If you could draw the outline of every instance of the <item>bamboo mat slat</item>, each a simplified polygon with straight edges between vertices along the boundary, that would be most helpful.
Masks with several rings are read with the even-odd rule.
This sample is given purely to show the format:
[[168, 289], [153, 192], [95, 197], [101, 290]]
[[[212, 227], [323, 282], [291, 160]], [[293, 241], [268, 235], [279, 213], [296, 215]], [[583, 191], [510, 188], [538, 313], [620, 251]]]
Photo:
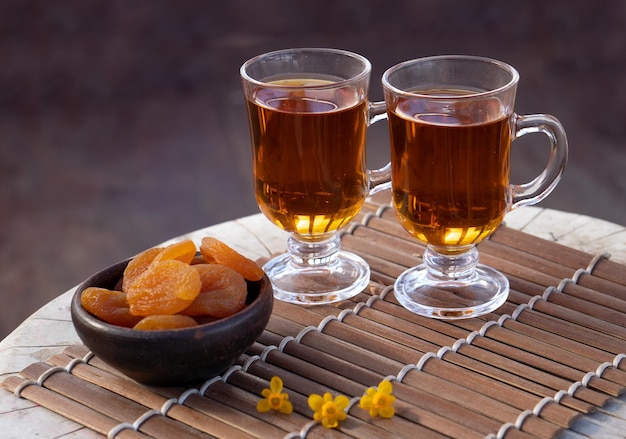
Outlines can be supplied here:
[[[129, 379], [94, 356], [83, 346], [71, 346], [42, 363], [35, 363], [3, 381], [2, 387], [104, 435], [117, 438], [166, 437], [228, 438], [335, 437], [444, 438], [448, 437], [526, 439], [555, 437], [569, 429], [577, 418], [597, 411], [626, 390], [626, 267], [611, 261], [608, 254], [591, 255], [502, 226], [490, 239], [480, 244], [481, 261], [503, 271], [509, 279], [512, 289], [506, 304], [489, 315], [467, 320], [444, 321], [418, 316], [401, 307], [395, 299], [391, 285], [403, 270], [420, 262], [424, 247], [400, 227], [390, 206], [369, 202], [342, 237], [343, 247], [364, 257], [372, 269], [371, 285], [354, 298], [331, 306], [301, 307], [276, 301], [272, 318], [263, 334], [227, 372], [194, 388], [160, 388], [144, 386]], [[343, 394], [352, 399], [347, 418], [337, 430], [328, 430], [313, 421], [307, 402], [308, 394]], [[377, 385], [383, 379], [393, 380], [397, 414], [391, 419], [372, 418], [358, 406], [358, 399], [368, 387]], [[256, 403], [274, 375], [280, 376], [295, 408], [291, 415], [256, 412]]]

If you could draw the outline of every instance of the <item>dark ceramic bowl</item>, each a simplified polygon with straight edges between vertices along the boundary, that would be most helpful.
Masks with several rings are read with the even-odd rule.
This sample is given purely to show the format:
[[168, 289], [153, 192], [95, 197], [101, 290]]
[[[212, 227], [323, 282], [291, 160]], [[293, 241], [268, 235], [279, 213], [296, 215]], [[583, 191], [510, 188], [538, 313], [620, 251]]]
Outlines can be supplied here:
[[268, 323], [273, 307], [273, 293], [270, 281], [266, 276], [260, 281], [248, 283], [247, 305], [240, 311], [230, 316], [191, 328], [167, 330], [141, 331], [109, 324], [92, 315], [82, 307], [80, 299], [83, 290], [92, 286], [112, 289], [121, 277], [129, 260], [125, 260], [93, 275], [78, 287], [71, 301], [71, 315], [74, 326], [81, 340], [95, 355], [127, 376], [145, 384], [173, 386], [200, 382], [218, 375], [227, 369], [249, 347], [253, 344]]

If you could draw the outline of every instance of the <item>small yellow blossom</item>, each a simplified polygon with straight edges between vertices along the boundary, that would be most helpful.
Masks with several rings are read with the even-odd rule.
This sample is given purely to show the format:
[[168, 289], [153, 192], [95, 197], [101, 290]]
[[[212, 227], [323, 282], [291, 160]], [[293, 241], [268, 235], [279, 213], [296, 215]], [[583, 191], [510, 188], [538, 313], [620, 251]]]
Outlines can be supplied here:
[[373, 418], [379, 415], [384, 418], [391, 418], [396, 413], [393, 404], [397, 398], [392, 395], [392, 385], [390, 381], [384, 380], [379, 383], [378, 388], [374, 387], [369, 387], [361, 399], [358, 406], [369, 411], [369, 413]]
[[314, 410], [314, 420], [318, 421], [321, 420], [324, 427], [329, 428], [336, 428], [339, 424], [339, 422], [344, 420], [347, 416], [345, 410], [351, 401], [345, 396], [341, 395], [335, 397], [334, 400], [330, 393], [327, 392], [322, 396], [315, 394], [311, 394], [308, 399], [308, 404], [311, 409]]
[[283, 413], [288, 414], [292, 413], [293, 409], [292, 403], [288, 399], [289, 397], [287, 393], [282, 392], [283, 388], [283, 382], [278, 376], [273, 376], [270, 382], [270, 387], [262, 390], [262, 395], [264, 398], [257, 403], [257, 411], [262, 412], [266, 412], [270, 410], [274, 410]]

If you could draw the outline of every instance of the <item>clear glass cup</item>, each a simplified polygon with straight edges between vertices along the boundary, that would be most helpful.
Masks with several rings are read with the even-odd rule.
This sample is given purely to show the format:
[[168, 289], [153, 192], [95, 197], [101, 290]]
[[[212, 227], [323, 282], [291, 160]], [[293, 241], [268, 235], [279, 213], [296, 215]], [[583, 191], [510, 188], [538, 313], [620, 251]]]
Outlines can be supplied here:
[[272, 282], [276, 299], [301, 304], [317, 304], [334, 302], [350, 298], [363, 290], [369, 282], [370, 272], [368, 264], [357, 255], [341, 250], [338, 230], [347, 225], [359, 211], [367, 196], [389, 185], [390, 165], [375, 171], [368, 170], [366, 164], [366, 131], [369, 124], [385, 117], [378, 104], [374, 112], [367, 98], [371, 66], [366, 58], [347, 51], [317, 48], [281, 50], [260, 55], [245, 62], [240, 69], [247, 105], [252, 147], [256, 199], [263, 214], [277, 226], [291, 233], [288, 243], [288, 252], [269, 260], [263, 268]]
[[[509, 280], [495, 269], [478, 263], [479, 255], [476, 245], [496, 231], [508, 210], [538, 202], [546, 197], [557, 184], [567, 162], [567, 139], [561, 124], [552, 116], [542, 114], [519, 116], [513, 110], [519, 75], [513, 67], [495, 60], [469, 56], [437, 56], [408, 61], [387, 69], [382, 79], [390, 131], [393, 203], [398, 220], [411, 235], [427, 245], [421, 265], [408, 269], [397, 278], [394, 286], [397, 299], [406, 308], [418, 314], [443, 319], [475, 317], [492, 311], [504, 304], [509, 292]], [[543, 133], [549, 138], [550, 154], [545, 170], [531, 182], [519, 185], [511, 184], [509, 178], [511, 142], [517, 137], [536, 132]]]

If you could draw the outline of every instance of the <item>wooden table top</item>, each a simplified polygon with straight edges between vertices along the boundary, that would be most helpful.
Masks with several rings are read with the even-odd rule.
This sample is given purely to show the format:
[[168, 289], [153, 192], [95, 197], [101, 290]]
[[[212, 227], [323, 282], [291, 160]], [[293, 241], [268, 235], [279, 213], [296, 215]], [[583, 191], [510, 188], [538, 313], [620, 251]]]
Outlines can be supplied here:
[[[626, 227], [586, 216], [535, 207], [526, 207], [508, 214], [505, 220], [507, 227], [550, 241], [555, 241], [565, 246], [591, 254], [606, 257], [611, 253], [610, 260], [626, 265]], [[0, 343], [0, 381], [18, 373], [31, 364], [44, 361], [71, 345], [80, 344], [71, 322], [69, 308], [70, 300], [74, 287], [44, 306], [25, 321]], [[9, 391], [0, 388], [0, 430], [4, 438], [31, 437], [72, 437], [99, 438], [104, 436], [23, 398], [19, 398]], [[264, 258], [285, 249], [287, 235], [264, 218], [260, 213], [202, 229], [174, 238], [170, 242], [189, 237], [198, 243], [201, 238], [208, 235], [217, 237], [252, 259]], [[623, 395], [617, 398], [598, 415], [586, 416], [574, 426], [562, 433], [562, 437], [574, 439], [585, 437], [622, 437], [626, 427], [626, 399]], [[624, 346], [622, 352], [626, 352], [626, 340]]]

